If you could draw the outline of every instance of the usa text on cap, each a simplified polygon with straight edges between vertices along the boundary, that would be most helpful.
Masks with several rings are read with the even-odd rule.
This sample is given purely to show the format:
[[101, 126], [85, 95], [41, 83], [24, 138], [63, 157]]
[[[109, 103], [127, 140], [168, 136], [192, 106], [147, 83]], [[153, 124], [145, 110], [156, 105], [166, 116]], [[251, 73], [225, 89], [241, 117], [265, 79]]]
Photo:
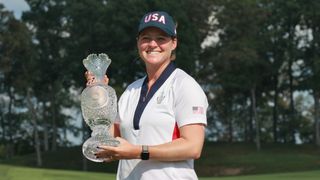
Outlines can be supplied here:
[[176, 36], [176, 29], [175, 24], [172, 17], [167, 13], [162, 11], [157, 11], [153, 12], [150, 12], [144, 15], [142, 19], [141, 18], [139, 27], [138, 31], [139, 33], [143, 30], [148, 27], [154, 27], [158, 28], [162, 30], [170, 36]]

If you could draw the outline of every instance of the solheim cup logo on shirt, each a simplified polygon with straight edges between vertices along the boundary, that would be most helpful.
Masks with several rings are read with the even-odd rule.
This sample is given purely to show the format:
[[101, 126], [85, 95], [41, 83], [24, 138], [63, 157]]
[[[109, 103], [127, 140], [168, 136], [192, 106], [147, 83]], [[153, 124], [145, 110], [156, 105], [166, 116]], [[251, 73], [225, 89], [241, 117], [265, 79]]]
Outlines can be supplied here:
[[160, 104], [163, 100], [165, 98], [164, 93], [163, 91], [157, 98], [157, 104]]

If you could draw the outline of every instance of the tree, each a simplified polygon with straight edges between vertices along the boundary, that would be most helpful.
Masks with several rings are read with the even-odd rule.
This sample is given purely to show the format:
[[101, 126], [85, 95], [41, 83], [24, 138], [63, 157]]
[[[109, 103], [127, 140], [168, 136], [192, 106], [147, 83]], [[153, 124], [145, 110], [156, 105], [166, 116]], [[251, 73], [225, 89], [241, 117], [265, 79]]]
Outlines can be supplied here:
[[312, 94], [314, 101], [314, 110], [313, 114], [314, 118], [314, 140], [316, 145], [320, 147], [320, 107], [319, 103], [320, 97], [319, 75], [320, 71], [320, 64], [319, 43], [320, 45], [319, 26], [320, 15], [317, 10], [320, 6], [319, 2], [310, 1], [310, 2], [300, 5], [303, 13], [301, 27], [302, 31], [308, 32], [301, 38], [305, 43], [301, 50], [304, 53], [306, 69], [300, 74], [305, 77], [306, 77], [305, 81], [301, 84], [307, 89], [311, 89]]
[[[26, 133], [22, 127], [24, 120], [28, 121], [21, 112], [20, 108], [23, 109], [24, 103], [21, 97], [26, 94], [25, 89], [28, 85], [28, 83], [34, 74], [28, 70], [33, 65], [32, 58], [33, 52], [30, 33], [25, 25], [20, 21], [15, 19], [12, 13], [4, 10], [2, 5], [0, 3], [0, 15], [1, 19], [0, 32], [0, 67], [1, 67], [0, 71], [2, 76], [1, 86], [1, 90], [9, 101], [2, 101], [8, 109], [7, 111], [0, 110], [7, 113], [5, 115], [1, 115], [2, 140], [8, 147], [7, 156], [10, 157], [15, 154], [15, 146], [20, 146], [19, 138], [25, 138], [24, 134]], [[34, 143], [38, 143], [39, 139], [36, 139]]]
[[225, 91], [229, 91], [235, 93], [233, 95], [250, 94], [250, 97], [253, 117], [256, 129], [256, 141], [257, 149], [260, 150], [260, 131], [259, 120], [257, 115], [256, 98], [262, 95], [256, 93], [261, 91], [263, 85], [267, 80], [269, 66], [265, 59], [265, 55], [263, 49], [263, 42], [260, 38], [266, 17], [266, 12], [260, 7], [258, 2], [248, 1], [216, 1], [216, 12], [215, 17], [219, 23], [215, 23], [214, 29], [222, 31], [219, 35], [219, 42], [213, 51], [211, 47], [207, 49], [208, 53], [213, 55], [212, 57], [206, 56], [208, 60], [208, 64], [212, 64], [212, 67], [208, 67], [208, 69], [213, 68], [216, 74], [215, 77], [215, 82], [221, 85]]
[[[58, 140], [64, 138], [59, 133], [59, 128], [64, 128], [67, 124], [67, 117], [62, 112], [63, 107], [70, 107], [73, 103], [69, 95], [69, 89], [72, 82], [71, 76], [68, 72], [72, 67], [68, 66], [68, 62], [64, 58], [66, 55], [64, 43], [66, 43], [65, 39], [68, 33], [65, 29], [66, 25], [64, 11], [66, 8], [66, 2], [62, 1], [36, 0], [28, 0], [27, 2], [30, 7], [30, 11], [23, 14], [22, 18], [25, 23], [28, 24], [33, 33], [33, 41], [38, 55], [34, 58], [38, 61], [35, 70], [40, 77], [34, 80], [33, 94], [37, 99], [37, 103], [41, 103], [43, 106], [41, 114], [41, 121], [40, 123], [44, 130], [45, 144], [45, 148], [48, 148], [48, 142], [51, 138], [51, 150], [56, 150], [58, 145], [57, 146]], [[64, 141], [59, 141], [64, 143]]]

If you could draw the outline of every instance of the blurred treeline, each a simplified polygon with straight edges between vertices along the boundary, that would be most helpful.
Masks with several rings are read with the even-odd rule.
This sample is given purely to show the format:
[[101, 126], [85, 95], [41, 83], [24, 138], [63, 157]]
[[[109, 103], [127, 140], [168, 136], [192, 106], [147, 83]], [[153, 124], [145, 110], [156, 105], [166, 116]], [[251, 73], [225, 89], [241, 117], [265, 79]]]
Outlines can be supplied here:
[[166, 10], [178, 21], [178, 33], [177, 66], [189, 73], [203, 86], [209, 101], [207, 136], [208, 140], [232, 142], [236, 141], [255, 142], [258, 150], [262, 147], [259, 143], [295, 143], [298, 139], [303, 143], [314, 143], [320, 146], [319, 122], [320, 72], [320, 1], [304, 0], [148, 0], [131, 0], [125, 1], [108, 0], [26, 0], [31, 10], [24, 12], [21, 19], [17, 19], [0, 4], [0, 158], [8, 158], [18, 155], [36, 152], [38, 156], [38, 164], [41, 165], [41, 151], [55, 151], [58, 147], [73, 145], [68, 138], [68, 132], [86, 140], [90, 132], [85, 124], [80, 125], [76, 123], [81, 117], [79, 98], [81, 91], [85, 86], [83, 60], [89, 53], [107, 53], [113, 61], [107, 72], [110, 79], [109, 84], [116, 89], [118, 97], [130, 82], [144, 75], [144, 68], [137, 54], [136, 43], [137, 30], [140, 17], [148, 11], [157, 10]]

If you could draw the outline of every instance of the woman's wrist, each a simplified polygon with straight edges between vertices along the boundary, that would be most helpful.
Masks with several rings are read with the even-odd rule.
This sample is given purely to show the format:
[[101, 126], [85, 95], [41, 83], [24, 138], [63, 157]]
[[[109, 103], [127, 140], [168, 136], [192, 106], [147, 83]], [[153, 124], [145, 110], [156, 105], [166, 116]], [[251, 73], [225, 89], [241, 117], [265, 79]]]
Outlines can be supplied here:
[[142, 146], [140, 145], [136, 145], [134, 146], [133, 155], [133, 159], [141, 159]]

